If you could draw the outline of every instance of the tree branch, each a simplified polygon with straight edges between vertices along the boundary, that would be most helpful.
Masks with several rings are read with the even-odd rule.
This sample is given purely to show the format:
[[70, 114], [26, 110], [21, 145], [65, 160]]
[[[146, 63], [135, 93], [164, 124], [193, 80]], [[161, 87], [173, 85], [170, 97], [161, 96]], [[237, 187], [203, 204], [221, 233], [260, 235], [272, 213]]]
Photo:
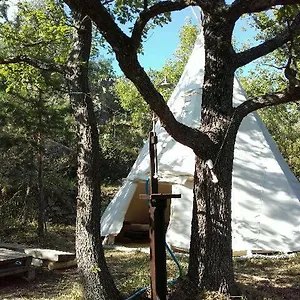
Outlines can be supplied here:
[[140, 14], [134, 25], [131, 38], [135, 49], [138, 49], [140, 45], [143, 32], [144, 29], [148, 21], [158, 15], [164, 13], [168, 12], [181, 10], [189, 6], [194, 6], [201, 1], [191, 0], [180, 0], [176, 1], [163, 1], [155, 4], [149, 8], [144, 9]]
[[41, 70], [56, 72], [63, 74], [64, 73], [66, 68], [62, 65], [52, 62], [47, 62], [32, 58], [28, 57], [24, 55], [18, 55], [18, 56], [7, 58], [0, 57], [0, 65], [6, 65], [16, 63], [25, 63]]
[[294, 37], [294, 35], [300, 35], [300, 13], [298, 13], [290, 27], [278, 34], [273, 38], [264, 42], [261, 44], [244, 51], [236, 54], [235, 61], [235, 69], [236, 69], [245, 65], [256, 59], [266, 55], [272, 52], [278, 48], [283, 45]]
[[[128, 36], [124, 34], [112, 18], [110, 14], [98, 0], [63, 0], [74, 10], [83, 12], [89, 16], [114, 50], [121, 69], [124, 73], [135, 85], [152, 110], [156, 113], [166, 130], [175, 140], [195, 150], [195, 147], [198, 146], [196, 150], [205, 153], [211, 150], [214, 145], [207, 134], [203, 133], [196, 129], [191, 128], [177, 121], [161, 95], [156, 89], [147, 74], [138, 61], [136, 48], [133, 45], [132, 41]], [[176, 5], [169, 4], [174, 8]], [[203, 142], [199, 144], [200, 138]], [[202, 145], [200, 150], [198, 144]], [[147, 15], [147, 19], [149, 20], [149, 15]], [[206, 0], [200, 1], [204, 3]]]
[[[166, 131], [177, 141], [191, 148], [200, 155], [204, 155], [211, 152], [214, 144], [207, 134], [196, 129], [187, 126], [177, 121], [165, 101], [163, 97], [156, 89], [145, 71], [138, 62], [136, 54], [132, 53], [118, 59], [122, 70], [126, 76], [128, 78], [133, 82], [144, 99], [159, 118]], [[198, 143], [200, 139], [202, 142]]]
[[276, 93], [272, 94], [268, 94], [250, 99], [244, 102], [237, 107], [236, 110], [235, 116], [241, 121], [245, 116], [254, 111], [261, 108], [273, 106], [280, 104], [291, 102], [295, 102], [300, 100], [300, 87], [298, 86], [293, 88], [288, 88], [281, 92]]
[[155, 4], [149, 8], [143, 10], [136, 21], [133, 30], [131, 38], [123, 32], [114, 20], [112, 16], [105, 7], [99, 0], [63, 0], [72, 10], [82, 11], [85, 14], [89, 16], [96, 25], [101, 33], [112, 47], [115, 53], [122, 52], [119, 50], [123, 48], [133, 47], [134, 52], [138, 49], [140, 44], [143, 31], [146, 25], [150, 19], [160, 14], [183, 9], [191, 5], [199, 5], [204, 10], [210, 6], [210, 0], [179, 0], [173, 1], [167, 0]]
[[104, 6], [99, 0], [63, 0], [69, 6], [71, 10], [80, 12], [90, 17], [106, 40], [112, 47], [115, 53], [121, 53], [125, 48], [132, 47], [132, 43], [130, 38], [123, 32], [114, 20], [112, 16]]
[[300, 0], [235, 0], [231, 5], [230, 10], [231, 12], [235, 17], [237, 19], [244, 14], [257, 12], [264, 11], [274, 6], [281, 5], [291, 5], [300, 4]]

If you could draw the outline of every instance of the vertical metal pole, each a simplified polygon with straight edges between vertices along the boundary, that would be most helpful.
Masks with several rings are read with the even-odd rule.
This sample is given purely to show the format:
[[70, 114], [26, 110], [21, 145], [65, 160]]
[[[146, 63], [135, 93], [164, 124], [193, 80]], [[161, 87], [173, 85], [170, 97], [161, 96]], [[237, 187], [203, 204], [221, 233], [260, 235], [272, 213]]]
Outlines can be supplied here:
[[[152, 300], [166, 300], [167, 290], [166, 258], [165, 243], [165, 219], [166, 199], [151, 199], [149, 211], [150, 219], [150, 226], [149, 230], [150, 242], [150, 260], [151, 282], [151, 294]], [[156, 150], [157, 138], [154, 132], [150, 132], [149, 142], [150, 164], [151, 186], [151, 190], [150, 194], [158, 194], [157, 162]]]

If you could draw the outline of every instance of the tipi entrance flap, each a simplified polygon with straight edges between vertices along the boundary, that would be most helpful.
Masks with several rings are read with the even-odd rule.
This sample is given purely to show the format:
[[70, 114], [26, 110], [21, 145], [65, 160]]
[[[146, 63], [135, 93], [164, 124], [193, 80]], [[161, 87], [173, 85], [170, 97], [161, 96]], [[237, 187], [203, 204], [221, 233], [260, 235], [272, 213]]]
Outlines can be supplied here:
[[131, 200], [135, 192], [137, 185], [138, 184], [130, 181], [126, 181], [117, 193], [104, 212], [101, 218], [101, 236], [116, 235], [120, 232], [123, 226], [124, 218]]
[[[137, 183], [137, 186], [135, 192], [132, 197], [131, 201], [124, 218], [124, 222], [128, 224], [149, 224], [149, 208], [147, 200], [140, 199], [140, 195], [145, 193], [145, 185], [146, 183], [141, 181]], [[172, 190], [171, 184], [167, 183], [159, 183], [159, 193], [166, 193], [170, 194]], [[165, 219], [168, 224], [170, 215], [170, 203], [168, 203], [165, 215]]]

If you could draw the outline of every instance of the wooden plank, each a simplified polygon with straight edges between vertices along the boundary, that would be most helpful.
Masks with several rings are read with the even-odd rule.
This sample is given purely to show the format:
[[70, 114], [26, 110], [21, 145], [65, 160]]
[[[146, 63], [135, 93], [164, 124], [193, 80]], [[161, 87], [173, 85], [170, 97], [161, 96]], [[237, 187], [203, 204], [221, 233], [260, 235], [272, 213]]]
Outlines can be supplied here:
[[0, 243], [0, 247], [9, 249], [24, 253], [35, 258], [39, 259], [62, 262], [72, 260], [75, 258], [75, 253], [49, 249], [31, 248], [27, 246], [23, 245], [15, 244]]
[[252, 254], [257, 254], [270, 255], [274, 255], [282, 253], [282, 252], [275, 250], [252, 250], [252, 252], [251, 250]]
[[0, 248], [0, 261], [8, 259], [15, 259], [27, 257], [28, 255], [24, 253], [4, 248]]
[[75, 253], [61, 251], [48, 249], [40, 249], [36, 248], [38, 249], [25, 249], [25, 253], [35, 258], [52, 261], [58, 262], [62, 262], [69, 261], [75, 259]]
[[243, 256], [251, 255], [255, 254], [266, 255], [276, 255], [281, 253], [280, 251], [274, 250], [252, 250], [248, 251], [250, 250], [242, 250], [240, 251], [233, 251], [233, 255], [234, 257]]
[[0, 277], [4, 277], [14, 275], [20, 274], [24, 274], [24, 278], [28, 281], [30, 281], [34, 279], [35, 277], [35, 270], [33, 267], [29, 266], [15, 266], [15, 267], [0, 269]]
[[235, 257], [246, 256], [247, 254], [247, 250], [241, 250], [239, 251], [233, 251], [233, 257]]
[[69, 268], [77, 266], [77, 261], [76, 259], [72, 259], [74, 260], [63, 262], [49, 262], [48, 265], [48, 269], [51, 270], [58, 269], [62, 269]]
[[27, 254], [11, 250], [10, 249], [0, 248], [0, 263], [1, 267], [2, 267], [9, 264], [14, 263], [22, 265], [25, 264], [26, 261], [29, 260], [31, 261], [31, 257], [28, 255]]

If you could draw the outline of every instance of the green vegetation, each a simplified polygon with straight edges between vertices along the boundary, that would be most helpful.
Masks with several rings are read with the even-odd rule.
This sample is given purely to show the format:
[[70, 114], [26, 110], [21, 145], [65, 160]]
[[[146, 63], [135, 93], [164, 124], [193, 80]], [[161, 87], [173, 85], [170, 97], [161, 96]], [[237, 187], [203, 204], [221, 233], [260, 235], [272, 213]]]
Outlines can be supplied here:
[[[243, 295], [242, 297], [232, 299], [257, 300], [264, 300], [268, 299], [277, 300], [287, 299], [294, 300], [299, 299], [300, 259], [300, 254], [286, 258], [261, 258], [235, 259], [235, 268], [236, 278]], [[71, 269], [49, 271], [46, 269], [38, 269], [35, 281], [28, 283], [22, 279], [12, 278], [8, 278], [0, 283], [0, 299], [29, 300], [82, 300], [82, 288], [76, 268]], [[122, 294], [129, 296], [139, 289], [148, 286], [150, 282], [149, 273], [149, 255], [141, 252], [125, 252], [113, 250], [105, 250], [105, 254], [110, 270], [115, 281]], [[16, 228], [9, 233], [10, 241], [16, 241], [33, 245], [34, 246], [41, 246], [69, 251], [74, 251], [74, 227], [51, 226], [48, 228], [49, 238], [43, 241], [38, 241], [34, 239], [34, 232], [32, 226], [28, 226], [24, 231]], [[172, 279], [178, 276], [178, 269], [168, 256], [168, 277]], [[217, 293], [207, 293], [203, 294], [201, 299], [212, 300], [225, 300], [229, 299]], [[188, 256], [181, 254], [178, 259], [186, 274], [188, 263]], [[181, 299], [188, 299], [188, 289]], [[143, 296], [135, 299], [148, 299]], [[175, 286], [169, 286], [171, 290]]]
[[[257, 61], [254, 68], [241, 77], [242, 84], [249, 98], [255, 97], [278, 90], [282, 90], [288, 82], [286, 75], [286, 68], [290, 68], [293, 70], [299, 70], [300, 64], [300, 50], [299, 37], [295, 37], [291, 43], [285, 45]], [[299, 103], [289, 103], [270, 108], [259, 109], [259, 113], [278, 146], [280, 151], [286, 160], [294, 174], [300, 181], [300, 160], [299, 156], [300, 148], [300, 116]], [[263, 41], [275, 35], [278, 29], [286, 26], [290, 26], [290, 17], [296, 15], [300, 10], [299, 4], [291, 7], [278, 7], [266, 12], [259, 13], [249, 20], [250, 25], [257, 30], [256, 41]]]
[[[163, 108], [173, 89], [161, 87], [165, 80], [175, 86], [179, 79], [193, 47], [198, 31], [197, 27], [188, 22], [180, 32], [180, 46], [161, 70], [151, 70], [134, 84], [124, 77], [115, 75], [111, 61], [100, 56], [107, 47], [99, 32], [94, 28], [92, 39], [92, 50], [88, 49], [84, 59], [76, 47], [83, 23], [92, 23], [81, 14], [66, 10], [64, 4], [77, 1], [46, 0], [38, 1], [20, 1], [16, 17], [9, 20], [7, 15], [8, 1], [2, 1], [0, 5], [0, 117], [0, 232], [1, 240], [57, 249], [74, 251], [76, 200], [81, 201], [90, 192], [91, 198], [87, 197], [90, 216], [96, 216], [94, 225], [99, 225], [100, 201], [102, 212], [116, 190], [110, 186], [118, 183], [129, 171], [151, 127], [152, 113], [135, 86], [148, 79], [153, 82], [152, 98], [147, 103], [160, 99]], [[235, 263], [235, 270], [245, 299], [279, 299], [283, 296], [291, 300], [294, 293], [299, 300], [297, 292], [299, 276], [299, 256], [286, 260], [248, 260]], [[294, 37], [287, 43], [259, 61], [254, 71], [250, 71], [241, 81], [250, 98], [281, 90], [289, 83], [290, 92], [300, 79], [289, 77], [286, 72], [299, 70], [299, 37]], [[83, 290], [76, 270], [52, 272], [40, 270], [36, 282], [25, 285], [20, 282], [10, 288], [9, 281], [2, 294], [8, 299], [82, 299]], [[300, 178], [300, 115], [299, 104], [293, 103], [263, 109], [260, 113], [268, 128], [295, 174]], [[149, 283], [148, 257], [141, 253], [124, 253], [106, 250], [106, 257], [112, 274], [122, 294], [128, 295]], [[147, 20], [148, 5], [159, 4], [154, 1], [107, 1], [107, 9], [121, 25], [133, 21], [144, 10], [145, 23], [135, 31], [135, 43], [132, 47], [139, 53], [143, 51], [141, 43], [149, 30], [170, 21], [170, 11], [158, 14]], [[258, 31], [257, 40], [261, 42], [273, 37], [284, 28], [289, 28], [293, 25], [291, 20], [299, 14], [299, 5], [276, 8], [253, 15], [252, 24]], [[217, 55], [212, 53], [220, 44], [209, 45], [212, 61], [232, 61], [232, 53], [227, 53], [229, 58], [221, 57], [226, 46]], [[208, 91], [209, 109], [211, 104], [227, 93], [220, 92], [218, 97]], [[209, 28], [217, 37], [226, 40], [215, 28], [219, 26], [226, 32], [226, 23]], [[204, 133], [218, 131], [215, 136], [221, 137], [226, 124], [218, 127], [213, 127]], [[215, 293], [203, 293], [204, 299], [226, 299]], [[82, 164], [79, 174], [82, 180], [77, 183], [76, 172], [79, 160]], [[170, 277], [176, 276], [176, 269], [169, 260]], [[76, 131], [81, 126], [82, 140], [76, 141]], [[215, 76], [225, 69], [217, 67], [218, 72], [212, 72], [210, 86]], [[100, 198], [98, 176], [104, 185]], [[201, 144], [202, 134], [196, 153], [204, 153]], [[76, 199], [76, 192], [81, 186], [83, 196]], [[75, 77], [83, 68], [86, 72], [82, 78]], [[219, 108], [216, 102], [213, 115], [219, 115]], [[90, 226], [98, 238], [98, 227]], [[218, 87], [228, 77], [224, 75], [218, 83]], [[99, 154], [99, 159], [93, 160], [91, 153]], [[187, 271], [187, 259], [183, 257], [182, 261]], [[76, 161], [80, 148], [84, 154]], [[210, 249], [204, 249], [195, 253], [198, 262], [197, 255]], [[206, 18], [206, 24], [213, 22], [211, 18]], [[83, 220], [90, 220], [82, 212]], [[111, 51], [116, 51], [117, 47], [107, 48]], [[91, 131], [96, 140], [89, 144], [92, 139]], [[85, 186], [88, 181], [93, 190]], [[138, 78], [134, 73], [130, 78]], [[81, 89], [83, 85], [91, 88]], [[89, 173], [87, 165], [92, 166]], [[212, 9], [211, 16], [217, 11]], [[188, 291], [182, 298], [189, 296]], [[216, 23], [223, 19], [218, 17]], [[142, 85], [139, 91], [145, 90]]]

